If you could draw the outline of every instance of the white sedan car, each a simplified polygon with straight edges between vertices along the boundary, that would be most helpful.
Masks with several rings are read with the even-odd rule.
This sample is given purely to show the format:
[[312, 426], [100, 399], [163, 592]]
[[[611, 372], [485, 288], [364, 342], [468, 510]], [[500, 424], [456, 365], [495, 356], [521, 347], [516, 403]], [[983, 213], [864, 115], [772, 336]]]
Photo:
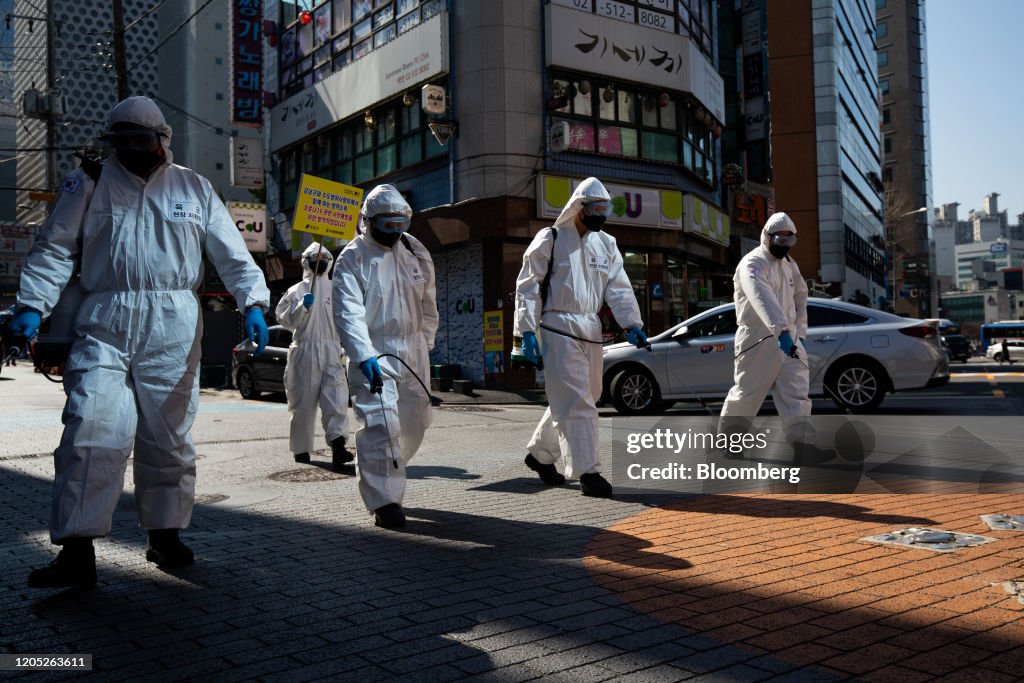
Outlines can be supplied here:
[[1002, 349], [1002, 340], [998, 341], [988, 346], [985, 353], [986, 357], [1001, 363], [1004, 361], [1024, 361], [1024, 340], [1016, 339], [1007, 339], [1007, 345], [1009, 354], [1009, 358], [1005, 358]]
[[[809, 357], [811, 397], [829, 396], [839, 407], [854, 412], [870, 412], [879, 407], [886, 393], [945, 385], [949, 380], [949, 364], [935, 329], [921, 320], [907, 318], [837, 300], [812, 298], [808, 300], [808, 331], [806, 346]], [[638, 414], [662, 410], [678, 400], [724, 399], [733, 383], [734, 339], [737, 326], [734, 304], [727, 304], [708, 310], [650, 338], [651, 350], [638, 349], [625, 342], [604, 347], [604, 396], [622, 414]]]

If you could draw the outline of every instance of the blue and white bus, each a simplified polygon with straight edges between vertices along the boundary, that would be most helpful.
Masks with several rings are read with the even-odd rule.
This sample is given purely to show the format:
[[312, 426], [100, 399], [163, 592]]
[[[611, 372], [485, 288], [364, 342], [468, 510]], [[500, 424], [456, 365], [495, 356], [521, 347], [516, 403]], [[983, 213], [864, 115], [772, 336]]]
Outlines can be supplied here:
[[1010, 339], [1024, 339], [1024, 320], [1013, 320], [1009, 321], [1000, 321], [993, 323], [983, 324], [980, 329], [980, 352], [983, 353], [992, 344], [1005, 338]]

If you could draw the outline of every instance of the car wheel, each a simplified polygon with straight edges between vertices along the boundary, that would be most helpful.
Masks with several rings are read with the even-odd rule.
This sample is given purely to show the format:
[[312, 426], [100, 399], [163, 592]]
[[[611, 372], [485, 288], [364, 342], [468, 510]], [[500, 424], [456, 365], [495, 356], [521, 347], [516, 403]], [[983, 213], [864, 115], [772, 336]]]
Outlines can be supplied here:
[[882, 403], [886, 390], [886, 379], [883, 371], [877, 367], [861, 362], [850, 362], [832, 369], [825, 381], [830, 397], [840, 408], [856, 413], [872, 412]]
[[240, 393], [243, 399], [249, 400], [258, 399], [261, 393], [257, 387], [255, 379], [250, 370], [243, 368], [238, 370], [236, 382]]
[[660, 401], [660, 391], [655, 381], [648, 371], [639, 367], [633, 367], [625, 370], [618, 374], [613, 381], [611, 387], [612, 403], [619, 413], [629, 415], [645, 414], [655, 411]]

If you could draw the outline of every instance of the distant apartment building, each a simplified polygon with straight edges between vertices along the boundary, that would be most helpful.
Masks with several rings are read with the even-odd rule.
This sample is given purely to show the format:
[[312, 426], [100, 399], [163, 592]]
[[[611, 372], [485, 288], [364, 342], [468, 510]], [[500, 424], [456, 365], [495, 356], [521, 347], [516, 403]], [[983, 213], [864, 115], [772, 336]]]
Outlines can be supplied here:
[[[932, 206], [926, 44], [925, 0], [875, 0], [876, 23], [875, 38], [881, 106], [881, 126], [884, 158], [882, 176], [885, 187], [889, 277], [895, 311], [905, 316], [928, 317], [937, 301], [931, 289], [939, 287], [932, 272], [937, 266], [931, 253], [929, 227]], [[930, 210], [912, 213], [921, 208]]]
[[1024, 241], [1000, 239], [990, 241], [969, 243], [955, 247], [956, 269], [956, 288], [961, 290], [973, 287], [982, 288], [999, 284], [998, 272], [1008, 268], [1020, 267], [1024, 260]]
[[968, 220], [971, 224], [973, 241], [980, 242], [986, 242], [1008, 237], [1009, 228], [1007, 210], [1000, 212], [998, 208], [998, 193], [991, 193], [983, 199], [983, 207], [981, 211], [969, 210]]
[[970, 222], [959, 220], [958, 215], [959, 203], [954, 202], [941, 205], [934, 210], [932, 229], [933, 233], [933, 249], [935, 284], [938, 292], [948, 292], [957, 288], [956, 246], [973, 242], [973, 227]]

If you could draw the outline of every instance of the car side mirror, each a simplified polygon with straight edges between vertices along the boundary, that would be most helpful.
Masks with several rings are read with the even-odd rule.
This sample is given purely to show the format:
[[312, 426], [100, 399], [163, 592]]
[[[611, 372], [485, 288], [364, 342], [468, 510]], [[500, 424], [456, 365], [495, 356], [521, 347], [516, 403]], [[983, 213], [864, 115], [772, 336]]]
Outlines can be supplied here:
[[675, 330], [672, 335], [672, 339], [680, 340], [684, 339], [689, 333], [688, 326], [684, 325]]

